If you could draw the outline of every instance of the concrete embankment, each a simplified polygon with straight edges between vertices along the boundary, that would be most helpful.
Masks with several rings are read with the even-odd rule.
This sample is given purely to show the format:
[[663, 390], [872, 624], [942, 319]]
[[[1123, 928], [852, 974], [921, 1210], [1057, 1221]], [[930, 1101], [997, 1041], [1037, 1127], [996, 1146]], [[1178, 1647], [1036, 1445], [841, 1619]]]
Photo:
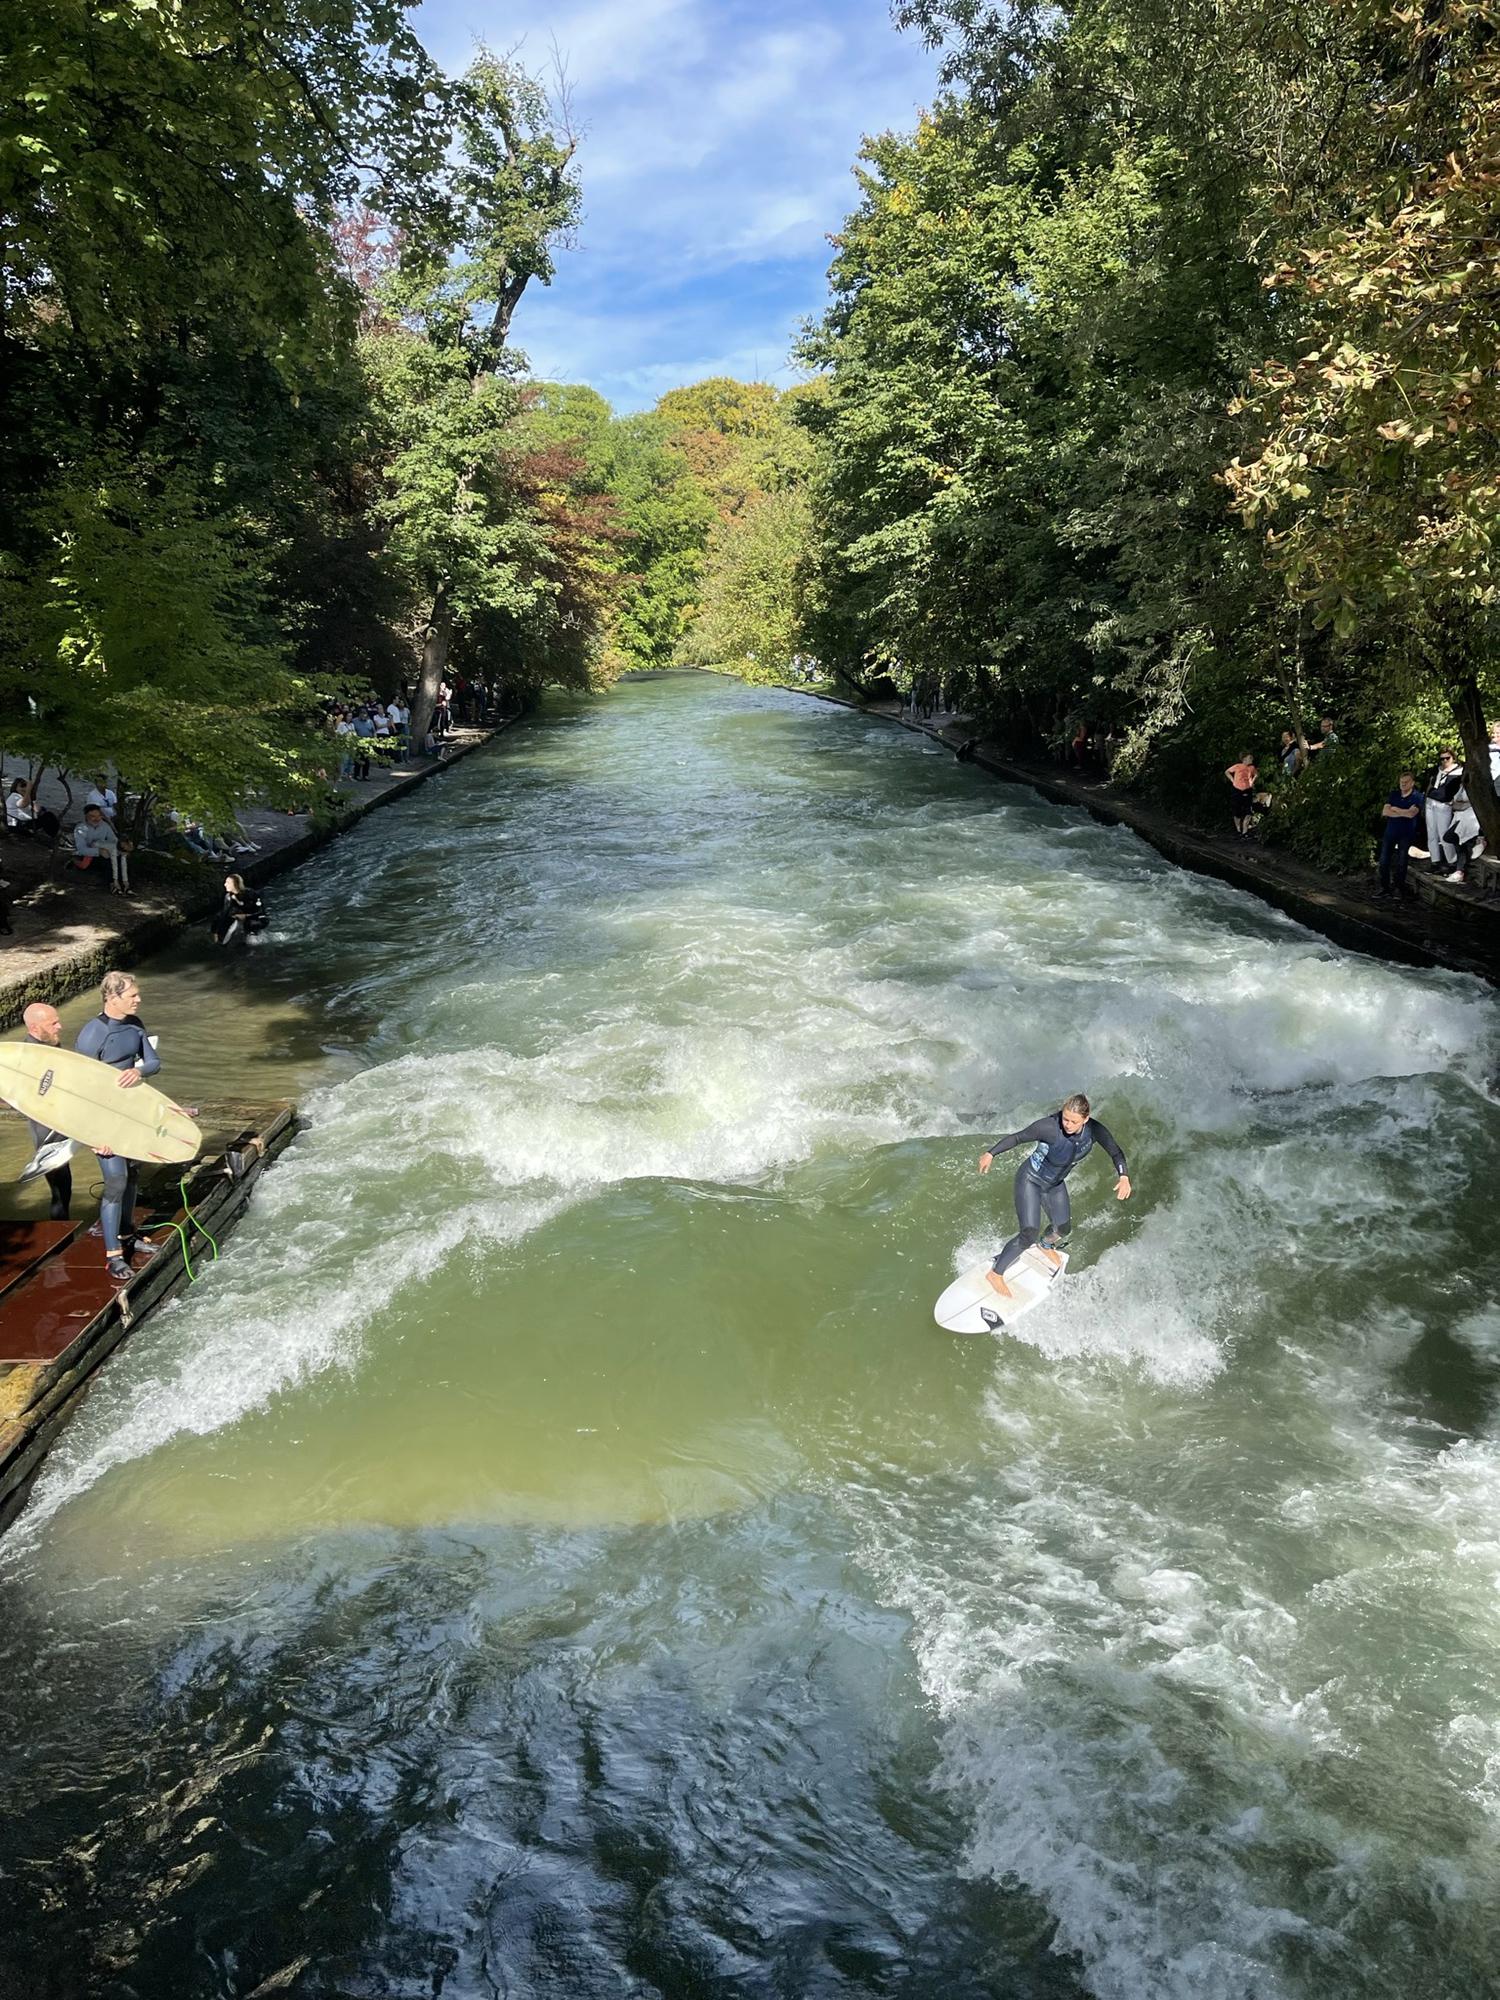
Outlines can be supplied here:
[[965, 718], [911, 719], [887, 704], [868, 704], [818, 690], [784, 684], [787, 690], [885, 720], [932, 738], [955, 752], [972, 743], [968, 761], [1007, 781], [1028, 786], [1053, 801], [1081, 808], [1100, 821], [1127, 826], [1175, 864], [1242, 887], [1343, 946], [1410, 964], [1438, 966], [1475, 975], [1500, 985], [1500, 903], [1493, 895], [1451, 891], [1426, 877], [1426, 863], [1413, 863], [1414, 901], [1395, 905], [1375, 901], [1370, 884], [1361, 879], [1330, 876], [1273, 849], [1205, 833], [1115, 789], [1015, 755], [980, 737]]
[[99, 979], [106, 970], [139, 962], [189, 925], [205, 921], [220, 904], [224, 872], [231, 867], [257, 888], [302, 862], [374, 810], [396, 801], [482, 747], [509, 726], [508, 720], [488, 729], [458, 729], [444, 758], [425, 762], [416, 768], [373, 772], [366, 789], [341, 791], [339, 808], [326, 818], [251, 808], [242, 817], [242, 827], [261, 850], [225, 864], [195, 865], [190, 879], [154, 889], [148, 872], [135, 899], [104, 899], [96, 889], [48, 882], [35, 908], [22, 904], [14, 912], [19, 929], [0, 955], [0, 1029], [15, 1024], [32, 1000], [62, 1001]]

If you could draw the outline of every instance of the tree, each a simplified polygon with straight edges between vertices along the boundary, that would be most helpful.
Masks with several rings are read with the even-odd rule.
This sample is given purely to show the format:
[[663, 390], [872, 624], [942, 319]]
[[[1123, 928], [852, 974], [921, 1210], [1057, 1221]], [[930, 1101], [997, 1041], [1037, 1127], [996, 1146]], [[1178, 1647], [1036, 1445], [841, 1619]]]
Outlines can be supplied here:
[[810, 504], [804, 487], [754, 495], [737, 515], [716, 524], [710, 536], [697, 614], [681, 649], [701, 662], [730, 666], [748, 680], [780, 680], [798, 647], [802, 628], [801, 588], [808, 548]]
[[[0, 143], [0, 568], [15, 618], [2, 638], [9, 676], [85, 765], [137, 756], [136, 772], [168, 770], [183, 801], [224, 812], [249, 783], [288, 799], [306, 795], [312, 740], [286, 720], [299, 706], [284, 678], [309, 598], [339, 600], [308, 574], [319, 547], [337, 542], [358, 569], [351, 486], [360, 418], [350, 391], [354, 295], [338, 274], [325, 226], [358, 189], [378, 189], [388, 211], [414, 224], [431, 194], [448, 131], [445, 84], [390, 0], [190, 0], [172, 8], [40, 0], [0, 22], [9, 103]], [[167, 716], [184, 755], [176, 759], [149, 735]], [[136, 687], [160, 709], [138, 716], [120, 692]], [[238, 703], [247, 727], [224, 726]]]
[[742, 383], [728, 377], [716, 377], [666, 393], [655, 409], [670, 441], [721, 519], [734, 515], [752, 497], [805, 477], [812, 458], [807, 436], [791, 419], [794, 398], [765, 383]]
[[1490, 781], [1484, 694], [1493, 680], [1500, 560], [1494, 544], [1500, 502], [1500, 294], [1495, 283], [1500, 217], [1500, 73], [1495, 54], [1500, 8], [1493, 0], [1443, 0], [1399, 12], [1381, 0], [1348, 0], [1348, 12], [1366, 38], [1384, 85], [1362, 148], [1345, 166], [1334, 216], [1288, 248], [1264, 281], [1303, 335], [1291, 353], [1265, 362], [1239, 407], [1262, 429], [1254, 447], [1232, 461], [1225, 476], [1241, 519], [1264, 530], [1266, 551], [1295, 599], [1346, 639], [1400, 627], [1413, 667], [1444, 691], [1463, 741], [1469, 794], [1490, 847], [1500, 852], [1500, 802]]
[[133, 457], [100, 458], [44, 499], [33, 533], [54, 551], [49, 564], [0, 571], [0, 679], [13, 699], [7, 742], [19, 753], [78, 770], [113, 763], [142, 795], [160, 795], [220, 826], [231, 821], [249, 794], [264, 792], [291, 802], [311, 800], [318, 782], [317, 684], [291, 671], [280, 635], [265, 622], [259, 562], [229, 522], [203, 510], [193, 482], [180, 471], [157, 471]]
[[386, 296], [402, 327], [428, 351], [424, 358], [399, 357], [399, 336], [392, 336], [394, 365], [382, 371], [389, 387], [417, 388], [430, 399], [426, 442], [403, 416], [396, 419], [402, 441], [387, 473], [398, 559], [426, 596], [420, 675], [410, 726], [415, 742], [424, 739], [449, 657], [455, 620], [483, 607], [506, 609], [515, 578], [501, 547], [505, 524], [493, 517], [493, 490], [485, 487], [506, 426], [518, 409], [507, 342], [514, 312], [530, 281], [550, 282], [554, 247], [577, 221], [578, 187], [571, 165], [577, 142], [538, 84], [513, 65], [486, 55], [471, 65], [457, 94], [455, 143], [440, 223], [408, 238]]

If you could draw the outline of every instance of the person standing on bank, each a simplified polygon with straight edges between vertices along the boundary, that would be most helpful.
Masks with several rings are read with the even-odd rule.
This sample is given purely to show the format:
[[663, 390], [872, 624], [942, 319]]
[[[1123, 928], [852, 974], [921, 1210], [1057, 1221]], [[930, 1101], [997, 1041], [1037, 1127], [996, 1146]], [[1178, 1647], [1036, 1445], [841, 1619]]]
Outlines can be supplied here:
[[[62, 1021], [54, 1006], [39, 1002], [30, 1004], [24, 1011], [23, 1022], [28, 1043], [56, 1048], [61, 1046]], [[52, 1221], [68, 1220], [72, 1193], [71, 1165], [65, 1163], [45, 1174], [51, 1198], [49, 1215]], [[39, 1149], [62, 1136], [40, 1121], [27, 1119], [35, 1150]]]
[[[101, 987], [102, 1011], [84, 1026], [75, 1045], [78, 1053], [106, 1063], [119, 1071], [119, 1088], [131, 1088], [159, 1072], [161, 1064], [137, 1011], [140, 1004], [140, 989], [132, 975], [114, 970], [106, 974]], [[104, 1183], [100, 1212], [106, 1266], [111, 1278], [122, 1284], [132, 1276], [130, 1259], [136, 1251], [137, 1236], [133, 1224], [140, 1164], [105, 1149], [97, 1151]]]
[[[1116, 1199], [1129, 1200], [1132, 1191], [1124, 1154], [1108, 1129], [1092, 1116], [1088, 1097], [1077, 1093], [1066, 1100], [1058, 1112], [997, 1139], [978, 1160], [979, 1172], [987, 1174], [996, 1155], [1029, 1143], [1032, 1149], [1016, 1174], [1014, 1195], [1019, 1228], [995, 1258], [988, 1282], [1003, 1297], [1012, 1297], [1004, 1275], [1025, 1251], [1037, 1243], [1055, 1268], [1061, 1262], [1056, 1250], [1070, 1227], [1071, 1215], [1066, 1179], [1073, 1167], [1097, 1144], [1108, 1154], [1116, 1170]], [[1039, 1236], [1043, 1210], [1052, 1224], [1045, 1238]]]
[[1430, 862], [1433, 869], [1455, 869], [1458, 859], [1457, 843], [1452, 831], [1457, 813], [1457, 801], [1464, 790], [1464, 768], [1456, 759], [1451, 749], [1443, 748], [1438, 751], [1436, 773], [1425, 794], [1426, 829]]
[[1258, 770], [1252, 754], [1247, 750], [1240, 760], [1225, 769], [1225, 777], [1228, 784], [1231, 817], [1237, 837], [1247, 840], [1256, 810], [1255, 793]]
[[1406, 898], [1412, 893], [1407, 884], [1409, 850], [1425, 810], [1425, 796], [1416, 786], [1414, 774], [1408, 770], [1399, 774], [1397, 788], [1390, 793], [1382, 809], [1383, 831], [1378, 860], [1379, 894], [1384, 898], [1395, 894]]

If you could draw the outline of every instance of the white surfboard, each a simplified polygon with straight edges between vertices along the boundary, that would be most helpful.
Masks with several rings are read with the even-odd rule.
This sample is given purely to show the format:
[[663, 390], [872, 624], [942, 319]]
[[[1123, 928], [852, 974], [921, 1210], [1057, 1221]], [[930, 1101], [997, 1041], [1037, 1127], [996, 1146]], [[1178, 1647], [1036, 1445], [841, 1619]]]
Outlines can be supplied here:
[[1005, 1276], [1013, 1297], [1003, 1299], [987, 1281], [992, 1262], [979, 1265], [954, 1280], [937, 1301], [933, 1314], [938, 1325], [955, 1334], [970, 1335], [1004, 1332], [1043, 1299], [1066, 1268], [1067, 1252], [1059, 1252], [1060, 1262], [1056, 1267], [1034, 1246], [1023, 1253]]
[[38, 1147], [32, 1158], [16, 1177], [18, 1184], [24, 1184], [35, 1178], [55, 1171], [69, 1164], [79, 1148], [77, 1141], [54, 1134]]
[[183, 1164], [196, 1158], [202, 1146], [201, 1132], [191, 1118], [147, 1082], [121, 1089], [120, 1071], [93, 1058], [36, 1043], [0, 1042], [0, 1098], [25, 1116], [50, 1126], [58, 1134], [93, 1149], [106, 1148], [126, 1159]]

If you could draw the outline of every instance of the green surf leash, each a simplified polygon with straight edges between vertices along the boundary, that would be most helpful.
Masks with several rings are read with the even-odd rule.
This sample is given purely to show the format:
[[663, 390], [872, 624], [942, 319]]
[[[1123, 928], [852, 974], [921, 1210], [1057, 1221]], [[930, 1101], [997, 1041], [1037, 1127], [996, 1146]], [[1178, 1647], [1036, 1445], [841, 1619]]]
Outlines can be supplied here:
[[[184, 1214], [197, 1230], [204, 1236], [211, 1246], [212, 1261], [218, 1261], [220, 1253], [216, 1240], [192, 1212], [186, 1193], [185, 1175], [180, 1179], [179, 1186]], [[185, 1268], [190, 1282], [195, 1284], [198, 1280], [191, 1263], [187, 1231], [183, 1224], [174, 1219], [168, 1225], [177, 1231], [181, 1242]]]

